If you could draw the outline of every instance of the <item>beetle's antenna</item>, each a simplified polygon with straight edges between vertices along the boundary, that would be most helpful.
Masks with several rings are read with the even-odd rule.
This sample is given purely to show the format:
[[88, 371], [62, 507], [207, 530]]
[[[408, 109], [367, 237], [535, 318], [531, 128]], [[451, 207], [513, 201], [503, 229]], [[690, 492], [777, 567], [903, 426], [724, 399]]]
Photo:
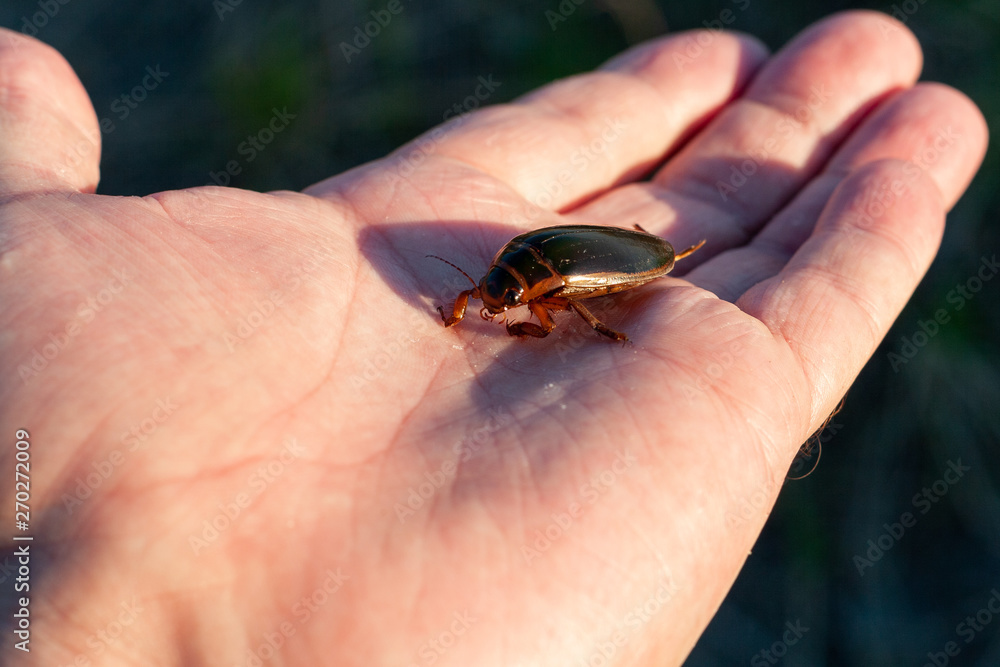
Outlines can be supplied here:
[[466, 272], [456, 265], [447, 260], [435, 255], [426, 255], [425, 257], [438, 259], [443, 262], [451, 266], [457, 270], [461, 273], [472, 283], [474, 288], [478, 287], [478, 285]]

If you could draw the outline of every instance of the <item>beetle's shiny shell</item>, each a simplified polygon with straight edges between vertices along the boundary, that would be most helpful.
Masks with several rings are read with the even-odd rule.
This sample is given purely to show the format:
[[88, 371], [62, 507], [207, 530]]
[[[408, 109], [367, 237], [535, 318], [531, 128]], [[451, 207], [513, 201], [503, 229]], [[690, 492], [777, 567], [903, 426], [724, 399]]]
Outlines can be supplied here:
[[[551, 268], [563, 284], [548, 292], [548, 296], [574, 297], [578, 299], [598, 296], [633, 288], [665, 275], [673, 268], [675, 254], [672, 245], [659, 237], [645, 232], [614, 227], [587, 225], [572, 225], [542, 228], [522, 234], [514, 238], [499, 251], [492, 264], [516, 266], [521, 273], [533, 266], [549, 277]], [[541, 281], [545, 276], [525, 276], [527, 286]], [[520, 255], [530, 255], [530, 261], [517, 261]]]

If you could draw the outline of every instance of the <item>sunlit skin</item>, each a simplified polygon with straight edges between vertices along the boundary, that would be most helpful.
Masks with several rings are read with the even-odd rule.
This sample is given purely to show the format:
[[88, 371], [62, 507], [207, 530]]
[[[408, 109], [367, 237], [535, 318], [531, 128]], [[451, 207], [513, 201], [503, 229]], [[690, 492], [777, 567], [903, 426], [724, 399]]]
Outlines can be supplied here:
[[[920, 83], [920, 47], [905, 27], [884, 15], [850, 12], [815, 24], [773, 55], [748, 35], [680, 33], [640, 45], [597, 69], [451, 121], [411, 169], [414, 146], [296, 192], [259, 193], [218, 187], [156, 193], [144, 198], [97, 196], [100, 130], [92, 105], [73, 71], [54, 50], [11, 32], [0, 32], [0, 429], [8, 444], [19, 427], [31, 433], [32, 651], [16, 655], [18, 665], [250, 665], [255, 655], [289, 665], [580, 665], [612, 644], [617, 664], [680, 664], [716, 611], [750, 552], [799, 447], [833, 410], [914, 290], [937, 251], [946, 215], [978, 168], [988, 140], [984, 120], [967, 97], [943, 85]], [[612, 345], [570, 312], [546, 339], [518, 340], [476, 317], [446, 330], [435, 310], [468, 284], [429, 253], [480, 272], [503, 243], [527, 229], [567, 223], [642, 227], [681, 248], [709, 239], [669, 275], [593, 309], [608, 325], [629, 333], [633, 346]], [[6, 483], [0, 520], [13, 527], [13, 489]], [[612, 119], [618, 129], [598, 152], [593, 144]], [[1, 470], [12, 477], [13, 448], [4, 446]], [[5, 632], [2, 660], [13, 664], [12, 638]], [[590, 151], [583, 170], [570, 160]]]

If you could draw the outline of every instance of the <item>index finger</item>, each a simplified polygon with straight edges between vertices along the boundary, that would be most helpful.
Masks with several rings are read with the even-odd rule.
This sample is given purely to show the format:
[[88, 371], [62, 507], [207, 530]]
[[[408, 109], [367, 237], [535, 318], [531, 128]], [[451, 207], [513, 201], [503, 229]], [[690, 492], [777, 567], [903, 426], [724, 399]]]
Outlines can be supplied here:
[[[752, 37], [701, 29], [655, 40], [623, 53], [595, 71], [554, 82], [507, 104], [497, 105], [459, 116], [395, 151], [381, 165], [406, 178], [417, 177], [443, 162], [458, 162], [503, 182], [519, 195], [543, 209], [560, 210], [648, 172], [746, 85], [748, 80], [767, 58], [766, 48]], [[310, 189], [316, 195], [337, 186], [330, 179]]]

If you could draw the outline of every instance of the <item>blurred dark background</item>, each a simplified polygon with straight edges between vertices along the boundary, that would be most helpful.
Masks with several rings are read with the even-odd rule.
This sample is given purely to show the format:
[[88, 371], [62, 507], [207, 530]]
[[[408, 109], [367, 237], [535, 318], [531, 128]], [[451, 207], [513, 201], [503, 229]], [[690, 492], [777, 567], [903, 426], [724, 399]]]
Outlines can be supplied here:
[[[728, 0], [683, 7], [661, 0], [561, 0], [572, 11], [552, 28], [547, 11], [559, 13], [560, 0], [401, 2], [401, 9], [362, 50], [345, 53], [343, 47], [388, 1], [296, 2], [217, 0], [135, 3], [83, 0], [16, 0], [0, 4], [0, 24], [38, 37], [61, 51], [79, 74], [104, 125], [101, 193], [134, 195], [230, 180], [233, 186], [255, 190], [296, 189], [380, 156], [440, 122], [447, 110], [473, 92], [481, 76], [501, 82], [488, 102], [506, 101], [556, 78], [587, 70], [631, 45], [656, 35], [708, 25], [730, 10], [730, 28], [755, 34], [775, 50], [810, 23], [841, 8], [866, 7], [904, 17], [925, 48], [924, 80], [942, 81], [962, 90], [980, 106], [995, 132], [1000, 105], [1000, 4], [990, 0], [959, 2], [932, 0], [859, 4], [832, 2], [813, 7], [789, 0]], [[1000, 358], [1000, 277], [976, 282], [977, 272], [999, 251], [997, 149], [992, 146], [977, 179], [951, 215], [941, 251], [915, 295], [823, 434], [822, 462], [810, 477], [787, 483], [771, 518], [731, 593], [689, 659], [687, 665], [1000, 665], [1000, 612], [1000, 567]], [[256, 146], [244, 142], [271, 122], [277, 109], [285, 119]], [[927, 324], [941, 308], [949, 320], [935, 328]], [[222, 174], [231, 160], [241, 167], [236, 175]], [[961, 284], [971, 297], [955, 298]]]

